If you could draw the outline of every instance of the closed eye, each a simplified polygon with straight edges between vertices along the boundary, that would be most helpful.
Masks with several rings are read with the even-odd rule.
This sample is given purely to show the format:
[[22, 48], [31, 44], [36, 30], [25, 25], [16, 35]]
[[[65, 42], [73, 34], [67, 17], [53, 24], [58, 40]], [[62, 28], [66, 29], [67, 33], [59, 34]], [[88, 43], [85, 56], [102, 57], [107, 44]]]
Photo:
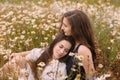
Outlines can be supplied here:
[[69, 50], [67, 49], [65, 49], [66, 54]]
[[61, 45], [58, 47], [63, 48], [63, 46]]
[[67, 27], [67, 25], [63, 23], [63, 26]]

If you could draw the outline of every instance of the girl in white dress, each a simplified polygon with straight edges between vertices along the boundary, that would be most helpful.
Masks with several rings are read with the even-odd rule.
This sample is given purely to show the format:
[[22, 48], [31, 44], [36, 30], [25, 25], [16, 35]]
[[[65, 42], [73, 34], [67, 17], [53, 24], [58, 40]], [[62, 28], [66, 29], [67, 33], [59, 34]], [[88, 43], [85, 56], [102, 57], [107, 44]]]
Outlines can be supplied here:
[[[43, 80], [65, 80], [66, 76], [67, 76], [66, 71], [66, 64], [68, 60], [69, 57], [68, 54], [71, 50], [73, 50], [75, 43], [73, 38], [69, 36], [66, 36], [62, 34], [59, 34], [53, 41], [48, 48], [45, 49], [41, 48], [36, 48], [32, 50], [27, 52], [28, 53], [30, 53], [27, 56], [23, 57], [23, 58], [25, 65], [21, 68], [25, 69], [26, 74], [27, 72], [27, 77], [21, 73], [25, 72], [24, 71], [20, 71], [19, 75], [18, 76], [18, 80], [38, 80], [37, 69], [37, 64], [41, 63], [39, 62], [44, 62], [45, 64], [43, 71], [39, 76], [43, 76], [40, 78]], [[16, 61], [16, 60], [14, 57], [10, 62], [14, 60]], [[6, 66], [3, 66], [2, 70], [3, 68], [3, 71]], [[19, 63], [18, 65], [20, 65]]]
[[[87, 15], [87, 14], [83, 13], [85, 12], [77, 9], [69, 11], [67, 11], [67, 12], [63, 14], [61, 26], [61, 30], [64, 34], [64, 35], [68, 36], [72, 36], [75, 40], [75, 47], [74, 52], [79, 54], [76, 55], [82, 55], [84, 58], [83, 63], [83, 67], [80, 72], [84, 74], [81, 74], [81, 80], [89, 79], [93, 77], [96, 71], [95, 70], [96, 61], [95, 63], [96, 57], [96, 55], [98, 51], [97, 49], [98, 49], [96, 45], [96, 41], [93, 29], [93, 24], [92, 26], [91, 21]], [[74, 62], [73, 58], [71, 58], [67, 64], [67, 68], [66, 66], [68, 76], [71, 71], [72, 66]], [[25, 56], [30, 51], [23, 53], [25, 52], [20, 53], [20, 55]], [[75, 74], [73, 74], [72, 80], [77, 76], [76, 71]], [[10, 58], [17, 56], [15, 55], [17, 54], [12, 54]]]

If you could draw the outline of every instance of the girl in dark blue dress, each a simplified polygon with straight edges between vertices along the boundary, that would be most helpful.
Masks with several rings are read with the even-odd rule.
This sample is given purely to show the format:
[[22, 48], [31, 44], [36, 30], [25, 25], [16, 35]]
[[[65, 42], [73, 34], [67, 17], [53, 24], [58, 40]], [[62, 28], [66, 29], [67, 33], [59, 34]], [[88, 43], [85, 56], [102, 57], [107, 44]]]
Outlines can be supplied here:
[[[78, 65], [77, 63], [76, 65], [76, 62], [74, 58], [74, 56], [70, 58], [67, 64], [67, 69], [69, 77], [70, 77], [72, 78], [68, 80], [74, 80], [76, 76], [77, 72], [79, 72], [81, 73], [81, 77], [80, 80], [87, 80], [85, 79], [89, 80], [91, 79], [95, 72], [94, 64], [94, 60], [96, 55], [95, 48], [96, 50], [95, 41], [94, 35], [91, 23], [89, 18], [83, 11], [79, 10], [71, 10], [73, 11], [69, 11], [65, 13], [64, 14], [62, 18], [62, 22], [61, 29], [62, 31], [65, 35], [74, 37], [76, 44], [76, 48], [75, 46], [74, 53], [76, 53], [78, 55], [82, 55], [84, 58], [83, 62], [82, 60], [83, 66], [79, 66]], [[75, 69], [77, 69], [77, 71], [72, 71], [71, 68], [74, 64], [75, 65]], [[70, 76], [71, 71], [75, 74], [71, 75]], [[80, 71], [78, 71], [78, 70], [79, 67], [80, 67]]]

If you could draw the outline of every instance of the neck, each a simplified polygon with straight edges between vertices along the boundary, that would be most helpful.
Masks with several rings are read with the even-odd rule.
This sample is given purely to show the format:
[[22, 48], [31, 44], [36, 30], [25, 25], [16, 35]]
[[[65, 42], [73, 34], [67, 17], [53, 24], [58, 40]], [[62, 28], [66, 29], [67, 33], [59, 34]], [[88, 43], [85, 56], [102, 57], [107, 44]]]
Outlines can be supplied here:
[[73, 49], [77, 49], [76, 48], [80, 43], [81, 42], [77, 41], [75, 43], [75, 48]]
[[74, 42], [77, 43], [75, 45], [77, 46], [81, 43], [78, 41]]
[[56, 59], [53, 55], [52, 60], [59, 60], [57, 59]]

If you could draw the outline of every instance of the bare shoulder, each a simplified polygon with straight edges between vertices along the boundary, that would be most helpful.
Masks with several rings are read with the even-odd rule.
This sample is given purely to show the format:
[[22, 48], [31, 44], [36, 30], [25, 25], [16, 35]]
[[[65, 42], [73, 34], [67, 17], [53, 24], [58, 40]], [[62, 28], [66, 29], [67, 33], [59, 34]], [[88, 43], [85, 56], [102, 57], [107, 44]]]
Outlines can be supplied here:
[[86, 56], [91, 56], [91, 52], [89, 48], [84, 45], [81, 45], [78, 50], [78, 54]]

